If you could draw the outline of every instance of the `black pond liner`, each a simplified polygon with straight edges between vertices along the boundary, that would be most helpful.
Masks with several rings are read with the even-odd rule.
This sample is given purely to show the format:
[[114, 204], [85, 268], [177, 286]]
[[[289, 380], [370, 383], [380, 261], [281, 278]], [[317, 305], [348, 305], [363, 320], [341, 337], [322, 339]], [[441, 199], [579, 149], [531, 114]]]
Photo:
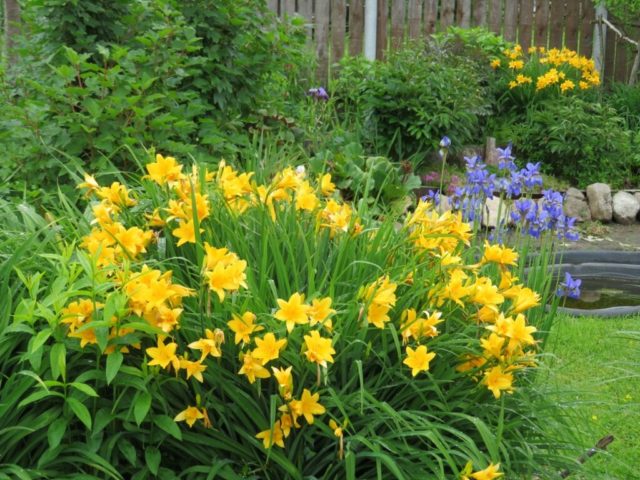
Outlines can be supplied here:
[[[640, 252], [602, 251], [566, 251], [556, 256], [556, 263], [551, 266], [554, 274], [563, 277], [565, 272], [569, 272], [574, 278], [602, 278], [604, 282], [610, 283], [618, 281], [623, 282], [627, 281], [640, 282]], [[575, 316], [590, 316], [609, 317], [629, 315], [640, 313], [640, 305], [633, 306], [619, 306], [595, 309], [587, 309], [558, 307], [557, 312], [569, 314]]]

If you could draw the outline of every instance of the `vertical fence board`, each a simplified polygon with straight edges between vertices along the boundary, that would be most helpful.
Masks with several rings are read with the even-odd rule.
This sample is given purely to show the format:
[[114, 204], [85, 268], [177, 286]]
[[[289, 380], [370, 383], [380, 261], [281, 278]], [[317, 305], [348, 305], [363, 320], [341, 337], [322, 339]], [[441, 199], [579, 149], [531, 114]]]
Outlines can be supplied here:
[[391, 47], [394, 51], [402, 44], [404, 33], [405, 17], [404, 4], [405, 4], [404, 0], [399, 1], [397, 0], [391, 0]]
[[441, 5], [440, 22], [438, 30], [444, 30], [448, 27], [454, 24], [455, 12], [455, 0], [442, 0]]
[[506, 40], [511, 41], [515, 41], [518, 27], [518, 8], [520, 2], [513, 0], [506, 2], [505, 6], [504, 19], [504, 36]]
[[487, 26], [487, 0], [474, 0], [473, 4], [472, 23], [473, 26]]
[[346, 18], [346, 5], [345, 0], [332, 0], [331, 5], [331, 39], [332, 43], [331, 58], [331, 62], [337, 62], [343, 57], [344, 53]]
[[384, 58], [387, 47], [388, 7], [388, 0], [377, 0], [377, 28], [376, 51], [376, 58], [380, 60]]
[[577, 51], [578, 45], [581, 0], [567, 0], [566, 7], [566, 16], [565, 37], [564, 44], [566, 48]]
[[536, 0], [535, 25], [534, 42], [537, 47], [547, 47], [547, 39], [549, 16], [549, 5], [548, 0]]
[[295, 0], [281, 0], [281, 16], [287, 15], [292, 16], [295, 14], [296, 10], [296, 4]]
[[312, 0], [298, 0], [298, 13], [305, 18], [308, 22], [312, 22], [313, 13], [313, 9]]
[[[525, 51], [533, 44], [550, 48], [566, 47], [578, 51], [582, 55], [590, 57], [592, 52], [595, 11], [592, 0], [377, 0], [378, 5], [376, 57], [383, 60], [388, 48], [399, 48], [405, 38], [414, 38], [456, 25], [465, 28], [471, 26], [487, 26], [492, 31], [503, 34], [507, 40], [519, 42]], [[314, 45], [318, 59], [318, 81], [326, 82], [329, 69], [329, 61], [337, 62], [344, 55], [345, 45], [349, 45], [350, 54], [357, 55], [363, 50], [365, 0], [267, 0], [267, 7], [277, 15], [283, 16], [297, 13], [305, 18], [309, 24], [309, 43]], [[604, 77], [608, 80], [627, 81], [633, 59], [624, 43], [617, 39], [615, 33], [608, 31], [605, 55]], [[634, 28], [631, 24], [623, 27], [628, 34]], [[633, 32], [637, 37], [640, 32]]]
[[561, 48], [563, 45], [563, 35], [565, 23], [565, 0], [552, 0], [550, 7], [550, 23], [549, 27], [550, 31], [549, 40], [549, 48]]
[[328, 67], [328, 45], [329, 35], [330, 13], [330, 2], [321, 0], [316, 2], [315, 7], [315, 34], [316, 48], [318, 67], [318, 80], [323, 84], [327, 81]]
[[[502, 4], [501, 0], [491, 0], [489, 5], [488, 20], [489, 29], [497, 34], [501, 34], [502, 8]], [[512, 0], [510, 1], [516, 1]]]
[[456, 22], [457, 26], [464, 28], [469, 28], [471, 24], [471, 0], [458, 0], [456, 7]]
[[408, 32], [409, 38], [413, 39], [420, 37], [421, 33], [422, 5], [422, 0], [409, 0], [408, 5], [408, 10], [407, 14], [409, 27]]
[[579, 47], [581, 55], [592, 57], [594, 27], [595, 13], [595, 8], [591, 0], [583, 0], [582, 2], [580, 32], [580, 43]]
[[531, 45], [532, 41], [533, 10], [534, 4], [534, 0], [521, 0], [518, 33], [518, 41], [525, 53]]
[[[613, 79], [618, 82], [627, 82], [627, 43], [616, 36], [616, 51], [615, 60], [614, 75]], [[611, 30], [609, 33], [612, 34]]]
[[351, 0], [349, 7], [349, 55], [358, 55], [362, 53], [364, 32], [364, 0]]
[[[607, 77], [607, 80], [613, 80], [615, 72], [615, 57], [616, 53], [615, 49], [616, 45], [615, 34], [603, 24], [603, 31], [606, 31], [605, 45], [604, 64], [604, 77]], [[609, 18], [610, 22], [612, 20]]]
[[427, 35], [432, 33], [435, 31], [437, 20], [437, 14], [438, 0], [426, 0], [424, 8], [424, 31]]

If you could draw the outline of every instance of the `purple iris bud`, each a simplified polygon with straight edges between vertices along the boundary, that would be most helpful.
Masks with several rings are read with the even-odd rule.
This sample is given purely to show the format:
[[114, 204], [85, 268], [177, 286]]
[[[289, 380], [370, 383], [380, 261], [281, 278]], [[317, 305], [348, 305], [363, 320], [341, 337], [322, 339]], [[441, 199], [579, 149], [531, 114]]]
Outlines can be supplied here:
[[537, 186], [542, 186], [543, 181], [540, 172], [540, 162], [534, 164], [532, 163], [527, 163], [526, 167], [521, 170], [520, 174], [523, 179], [524, 184], [527, 188], [531, 189]]
[[531, 199], [519, 199], [514, 202], [514, 206], [516, 209], [520, 214], [525, 214], [529, 212], [535, 204], [534, 203]]
[[557, 291], [557, 295], [561, 297], [566, 297], [576, 299], [580, 299], [580, 288], [582, 281], [581, 279], [574, 279], [569, 272], [565, 272], [565, 280], [560, 285]]
[[449, 148], [451, 144], [451, 140], [447, 136], [443, 136], [440, 142], [440, 148], [444, 149], [448, 149]]
[[508, 160], [513, 160], [516, 158], [512, 156], [512, 144], [510, 141], [507, 146], [503, 149], [499, 148], [496, 148], [496, 149], [498, 153], [498, 157], [499, 159]]
[[312, 88], [307, 91], [307, 95], [312, 97], [316, 99], [317, 100], [325, 100], [323, 101], [329, 100], [329, 96], [326, 90], [322, 87], [318, 87], [316, 88]]
[[432, 201], [434, 205], [438, 206], [439, 205], [441, 200], [440, 195], [437, 191], [431, 190], [429, 190], [426, 196], [428, 200]]
[[515, 158], [512, 154], [512, 146], [511, 141], [504, 149], [496, 148], [498, 155], [498, 159], [499, 161], [498, 166], [499, 170], [503, 170], [507, 169], [514, 172], [517, 168], [514, 162]]

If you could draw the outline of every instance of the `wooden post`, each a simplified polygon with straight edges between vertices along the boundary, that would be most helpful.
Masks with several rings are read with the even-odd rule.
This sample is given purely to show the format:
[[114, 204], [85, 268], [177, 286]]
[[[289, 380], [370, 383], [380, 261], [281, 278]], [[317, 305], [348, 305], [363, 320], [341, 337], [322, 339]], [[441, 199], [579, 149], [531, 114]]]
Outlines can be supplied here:
[[473, 9], [472, 16], [472, 26], [487, 26], [487, 0], [474, 0], [472, 5]]
[[456, 22], [459, 27], [465, 28], [469, 28], [471, 24], [471, 0], [458, 0], [456, 8]]
[[493, 137], [487, 137], [486, 141], [485, 156], [485, 164], [490, 165], [497, 166], [499, 162], [498, 160], [498, 156], [496, 148], [496, 139]]
[[377, 35], [376, 42], [376, 58], [380, 60], [384, 59], [387, 48], [387, 31], [388, 9], [388, 0], [377, 0], [377, 26], [376, 31]]
[[432, 34], [436, 30], [437, 14], [438, 0], [426, 0], [424, 8], [424, 31], [426, 35]]
[[566, 5], [566, 20], [565, 39], [564, 44], [566, 48], [577, 51], [579, 41], [579, 29], [581, 9], [581, 4], [580, 0], [569, 0]]
[[438, 30], [446, 30], [450, 26], [454, 24], [455, 12], [455, 0], [442, 0], [441, 2], [440, 25]]
[[21, 17], [21, 12], [20, 5], [17, 0], [4, 0], [4, 53], [7, 63], [9, 67], [13, 66], [16, 62], [16, 54], [15, 50], [17, 37], [20, 33]]
[[532, 42], [532, 36], [533, 14], [534, 0], [522, 0], [521, 3], [520, 10], [518, 34], [518, 42], [526, 53]]
[[404, 1], [392, 0], [391, 5], [391, 47], [394, 51], [399, 48], [403, 41], [405, 20]]
[[317, 79], [322, 85], [326, 85], [328, 77], [328, 42], [330, 15], [330, 1], [317, 1], [315, 7], [315, 31], [316, 51], [318, 64]]
[[595, 14], [596, 18], [596, 22], [594, 26], [593, 44], [592, 57], [594, 60], [596, 70], [600, 73], [601, 79], [603, 79], [604, 69], [604, 58], [606, 42], [606, 27], [602, 21], [599, 20], [602, 18], [607, 18], [607, 11], [604, 5], [599, 5], [597, 6]]
[[409, 38], [413, 39], [417, 38], [421, 36], [421, 29], [422, 7], [422, 0], [409, 0], [408, 7], [408, 14], [407, 14], [409, 26], [408, 33]]
[[596, 26], [594, 23], [595, 19], [595, 9], [592, 0], [583, 0], [581, 12], [580, 35], [580, 40], [579, 44], [580, 54], [591, 58], [593, 54], [593, 49], [594, 33]]
[[509, 41], [515, 42], [518, 26], [518, 12], [519, 2], [515, 1], [507, 1], [505, 5], [504, 20], [504, 38]]
[[557, 48], [559, 49], [563, 47], [563, 35], [565, 23], [565, 0], [552, 0], [550, 8], [550, 37], [549, 48]]
[[489, 29], [495, 33], [501, 34], [502, 8], [502, 4], [501, 0], [490, 0], [489, 19]]
[[362, 53], [364, 34], [364, 4], [363, 0], [351, 0], [349, 8], [349, 55], [357, 55]]
[[340, 61], [344, 54], [345, 33], [346, 25], [346, 7], [345, 0], [332, 0], [331, 11], [331, 32], [332, 46], [331, 59], [332, 63]]
[[547, 47], [547, 39], [549, 16], [549, 0], [536, 0], [535, 27], [534, 43], [536, 47]]

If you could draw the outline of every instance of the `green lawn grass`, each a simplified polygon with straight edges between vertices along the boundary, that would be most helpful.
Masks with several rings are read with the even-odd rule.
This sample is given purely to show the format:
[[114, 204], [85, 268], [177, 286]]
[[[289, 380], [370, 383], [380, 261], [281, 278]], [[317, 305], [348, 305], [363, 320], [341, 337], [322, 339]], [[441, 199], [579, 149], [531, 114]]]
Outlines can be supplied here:
[[640, 478], [640, 316], [617, 318], [603, 318], [559, 316], [556, 320], [547, 345], [547, 358], [543, 365], [548, 367], [544, 380], [545, 386], [556, 400], [574, 411], [576, 430], [586, 449], [593, 445], [603, 436], [610, 434], [616, 438], [605, 453], [598, 453], [572, 474], [570, 479], [615, 479], [624, 480]]

